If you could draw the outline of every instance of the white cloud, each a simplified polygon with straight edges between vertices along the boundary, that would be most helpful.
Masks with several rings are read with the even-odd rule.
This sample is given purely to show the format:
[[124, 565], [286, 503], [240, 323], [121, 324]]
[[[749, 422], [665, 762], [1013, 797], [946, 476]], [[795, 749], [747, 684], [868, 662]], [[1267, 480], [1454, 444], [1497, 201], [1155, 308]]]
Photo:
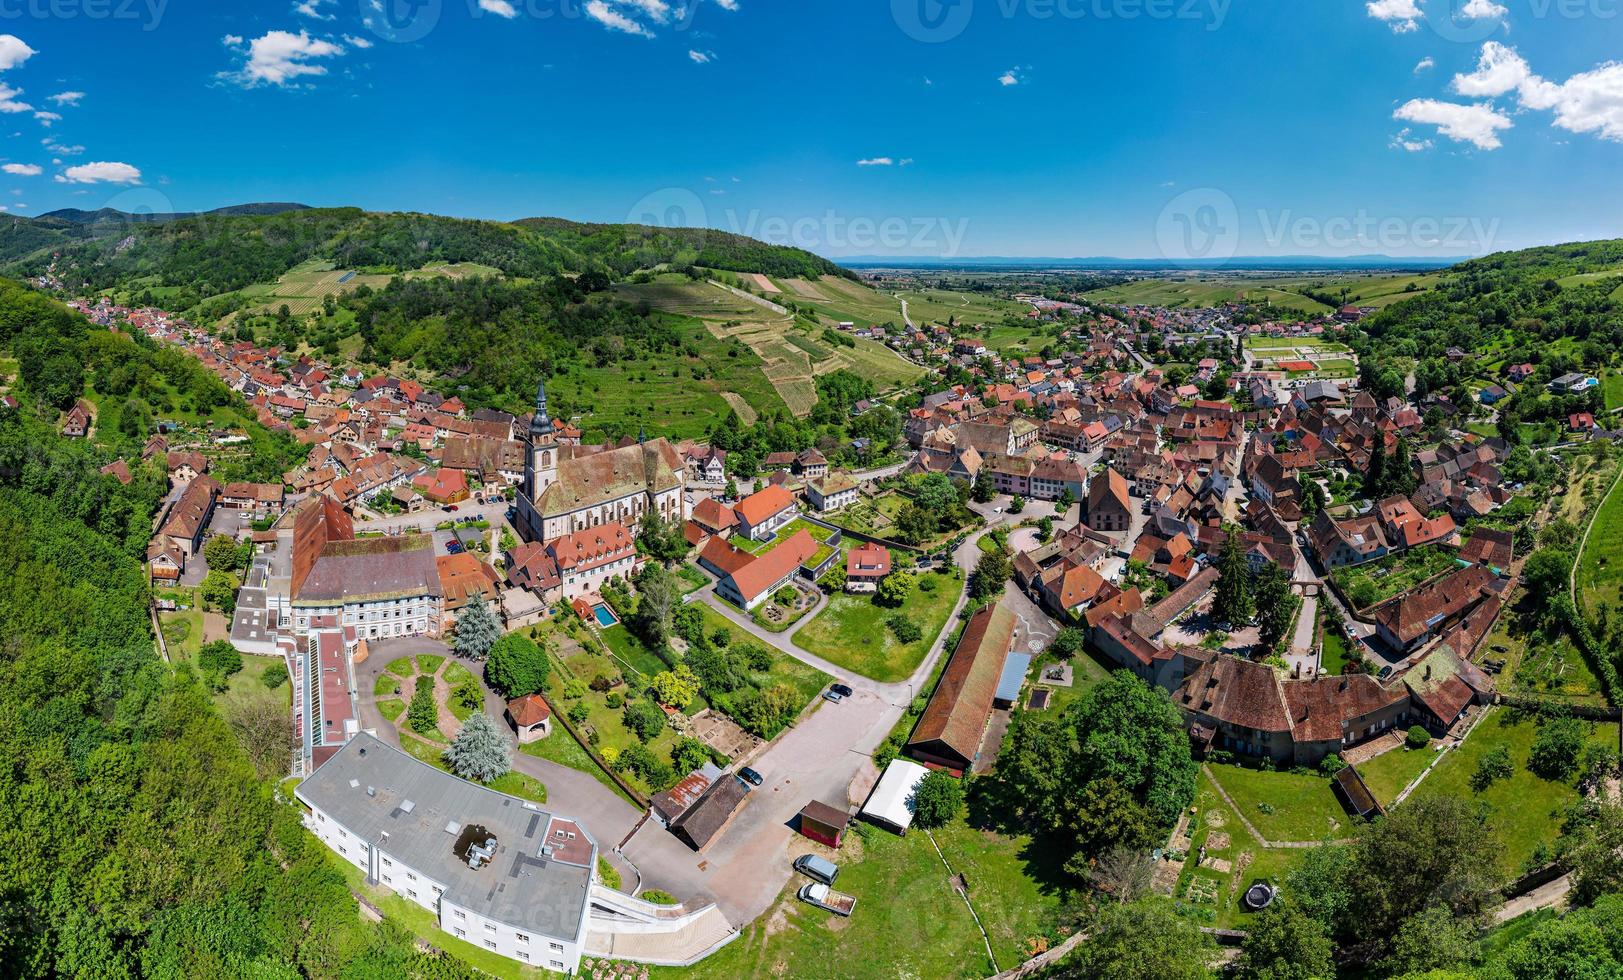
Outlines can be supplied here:
[[17, 96], [22, 95], [22, 90], [13, 88], [5, 83], [0, 83], [0, 112], [13, 114], [33, 111], [34, 107], [28, 103], [17, 100]]
[[1492, 0], [1469, 0], [1460, 10], [1460, 16], [1467, 20], [1502, 18], [1508, 14], [1508, 9]]
[[1594, 133], [1607, 140], [1623, 142], [1623, 63], [1607, 62], [1587, 72], [1576, 74], [1560, 84], [1537, 75], [1517, 51], [1497, 42], [1483, 44], [1476, 72], [1454, 76], [1453, 89], [1463, 95], [1495, 97], [1515, 93], [1519, 105], [1525, 109], [1554, 112], [1554, 126], [1576, 133]]
[[1470, 143], [1479, 149], [1492, 150], [1502, 146], [1497, 131], [1513, 128], [1509, 117], [1489, 103], [1466, 105], [1431, 99], [1415, 99], [1406, 103], [1394, 112], [1394, 118], [1404, 121], [1436, 126], [1440, 134], [1456, 141]]
[[740, 8], [737, 0], [715, 0], [716, 4], [722, 8], [729, 11], [736, 11]]
[[628, 7], [637, 10], [657, 23], [666, 23], [670, 16], [670, 8], [667, 0], [611, 0], [617, 6]]
[[78, 106], [85, 96], [85, 92], [75, 91], [65, 91], [49, 97], [49, 101], [53, 102], [60, 106]]
[[232, 34], [227, 34], [222, 37], [222, 43], [228, 47], [241, 47], [244, 43], [244, 37]]
[[324, 4], [335, 2], [333, 0], [301, 0], [293, 5], [294, 12], [314, 19], [326, 21], [336, 19], [336, 15], [324, 13], [321, 9]]
[[1432, 141], [1428, 139], [1413, 139], [1408, 128], [1404, 128], [1393, 137], [1390, 147], [1394, 149], [1399, 149], [1412, 153], [1421, 152], [1431, 149], [1433, 145]]
[[1429, 70], [1435, 67], [1435, 62], [1432, 57], [1428, 56], [1421, 59], [1416, 65], [1413, 71], [1416, 74]]
[[342, 36], [343, 41], [352, 48], [362, 50], [373, 48], [373, 42], [366, 38], [347, 34]]
[[5, 173], [18, 176], [35, 176], [39, 175], [44, 171], [40, 165], [13, 163], [8, 163], [0, 167]]
[[860, 167], [883, 166], [887, 167], [893, 165], [894, 161], [891, 157], [875, 157], [857, 160], [857, 165]]
[[690, 49], [688, 53], [691, 60], [699, 65], [707, 64], [713, 61], [715, 57], [714, 53], [709, 51], [701, 51], [694, 49]]
[[1456, 74], [1451, 85], [1455, 92], [1468, 97], [1497, 97], [1519, 89], [1535, 77], [1526, 61], [1513, 49], [1497, 42], [1489, 41], [1482, 46], [1476, 71], [1469, 74]]
[[509, 0], [478, 0], [478, 9], [491, 13], [507, 19], [515, 19], [518, 15], [518, 11]]
[[47, 111], [37, 111], [33, 114], [35, 119], [48, 128], [56, 121], [60, 121], [63, 117], [58, 113]]
[[22, 64], [37, 52], [14, 35], [6, 34], [0, 36], [0, 71], [7, 70]]
[[343, 55], [344, 47], [329, 40], [312, 37], [305, 30], [296, 34], [280, 30], [273, 30], [249, 43], [247, 60], [240, 72], [225, 75], [248, 87], [264, 84], [283, 86], [301, 77], [325, 75], [328, 69], [323, 65], [315, 64], [313, 60]]
[[1424, 16], [1415, 0], [1370, 0], [1366, 4], [1366, 10], [1371, 17], [1387, 23], [1395, 33], [1405, 33], [1417, 30], [1419, 21]]
[[84, 145], [67, 145], [57, 142], [54, 138], [48, 137], [42, 140], [42, 146], [54, 153], [69, 156], [82, 154], [85, 150]]
[[1018, 85], [1021, 81], [1018, 68], [1012, 68], [999, 76], [998, 81], [1001, 86], [1008, 87]]
[[914, 158], [903, 158], [898, 162], [898, 166], [905, 167], [914, 163]]
[[92, 184], [96, 183], [137, 184], [142, 179], [140, 170], [126, 163], [118, 162], [93, 162], [68, 168], [54, 179], [60, 183]]
[[612, 8], [603, 0], [588, 0], [585, 9], [587, 16], [597, 21], [609, 29], [637, 36], [652, 38], [654, 34], [644, 25]]

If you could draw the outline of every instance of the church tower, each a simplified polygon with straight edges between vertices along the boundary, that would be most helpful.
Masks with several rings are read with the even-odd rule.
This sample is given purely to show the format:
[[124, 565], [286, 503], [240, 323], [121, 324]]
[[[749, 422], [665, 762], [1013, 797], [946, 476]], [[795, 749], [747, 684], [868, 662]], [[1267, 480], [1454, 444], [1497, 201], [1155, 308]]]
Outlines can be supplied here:
[[558, 445], [552, 421], [549, 416], [544, 381], [539, 382], [534, 417], [530, 424], [528, 434], [529, 451], [526, 459], [525, 490], [531, 501], [538, 501], [542, 493], [556, 480], [558, 464]]

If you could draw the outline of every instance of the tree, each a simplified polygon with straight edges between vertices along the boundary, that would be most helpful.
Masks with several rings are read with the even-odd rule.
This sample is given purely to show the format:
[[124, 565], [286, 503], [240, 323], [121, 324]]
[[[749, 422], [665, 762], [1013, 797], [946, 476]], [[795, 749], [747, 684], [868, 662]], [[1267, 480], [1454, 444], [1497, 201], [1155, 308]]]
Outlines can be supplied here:
[[1470, 920], [1456, 918], [1446, 906], [1439, 904], [1430, 906], [1405, 920], [1392, 940], [1390, 952], [1381, 964], [1383, 975], [1391, 976], [1464, 967], [1477, 958], [1476, 928]]
[[261, 679], [264, 686], [270, 689], [275, 689], [288, 681], [289, 677], [285, 664], [281, 662], [273, 662], [265, 669]]
[[1334, 976], [1332, 964], [1332, 943], [1319, 922], [1307, 915], [1288, 899], [1279, 899], [1265, 909], [1249, 924], [1236, 974], [1240, 980], [1319, 980]]
[[941, 770], [932, 770], [917, 784], [909, 798], [908, 803], [914, 814], [914, 824], [927, 829], [944, 826], [954, 818], [963, 806], [964, 798], [963, 786], [960, 780]]
[[1216, 944], [1201, 931], [1195, 921], [1178, 913], [1165, 898], [1149, 898], [1126, 904], [1104, 906], [1087, 939], [1054, 975], [1062, 980], [1207, 980], [1214, 975], [1209, 965], [1216, 953]]
[[488, 715], [478, 712], [469, 717], [444, 753], [444, 759], [457, 776], [486, 784], [511, 770], [511, 746], [504, 733]]
[[1357, 909], [1356, 917], [1344, 917], [1337, 925], [1344, 941], [1362, 937], [1377, 951], [1394, 936], [1404, 921], [1432, 905], [1445, 905], [1454, 917], [1478, 917], [1494, 899], [1498, 884], [1495, 875], [1500, 846], [1481, 807], [1461, 799], [1417, 796], [1376, 822], [1353, 846], [1346, 879], [1349, 909]]
[[912, 620], [899, 613], [887, 617], [886, 624], [899, 643], [907, 644], [916, 642], [922, 638], [923, 634], [922, 628]]
[[234, 540], [224, 535], [213, 535], [206, 540], [203, 547], [203, 556], [209, 569], [225, 572], [239, 571], [244, 565], [242, 552]]
[[515, 632], [503, 636], [491, 646], [484, 670], [486, 681], [505, 698], [509, 700], [544, 690], [550, 671], [550, 661], [544, 649], [523, 633]]
[[673, 670], [662, 671], [653, 678], [652, 687], [660, 703], [678, 709], [684, 709], [698, 697], [701, 686], [699, 679], [691, 668], [684, 664], [680, 664]]
[[438, 730], [438, 708], [434, 694], [434, 683], [431, 677], [421, 675], [416, 678], [413, 695], [408, 705], [407, 714], [408, 723], [411, 729], [421, 734], [427, 734]]
[[1064, 659], [1071, 659], [1081, 652], [1085, 648], [1086, 635], [1083, 630], [1075, 627], [1063, 627], [1058, 631], [1051, 644], [1050, 649], [1055, 655]]
[[671, 747], [671, 760], [674, 771], [678, 774], [686, 774], [696, 771], [711, 761], [711, 753], [705, 743], [693, 737], [682, 737]]
[[1062, 490], [1056, 502], [1056, 513], [1062, 521], [1066, 518], [1070, 509], [1077, 502], [1074, 494], [1070, 487], [1066, 486]]
[[654, 702], [645, 698], [640, 698], [626, 703], [623, 713], [623, 723], [638, 737], [641, 742], [646, 743], [659, 735], [666, 725], [665, 715]]
[[1011, 499], [1008, 509], [1009, 514], [1018, 514], [1022, 513], [1026, 505], [1026, 501], [1024, 497], [1019, 495], [1014, 495]]
[[1500, 744], [1487, 752], [1480, 758], [1471, 779], [1472, 790], [1480, 794], [1495, 782], [1509, 778], [1515, 773], [1508, 746]]
[[628, 625], [650, 649], [659, 650], [668, 644], [677, 590], [665, 568], [656, 563], [648, 563], [636, 575], [634, 581], [639, 593], [637, 608]]
[[667, 521], [655, 508], [644, 513], [639, 521], [636, 544], [643, 553], [656, 560], [668, 565], [683, 560], [688, 553], [689, 547], [682, 524], [678, 521]]
[[1255, 606], [1259, 615], [1259, 641], [1265, 649], [1272, 650], [1290, 628], [1295, 607], [1290, 589], [1290, 577], [1286, 570], [1274, 562], [1268, 560], [1254, 582], [1255, 596]]
[[1095, 888], [1121, 903], [1133, 902], [1148, 894], [1154, 882], [1155, 863], [1139, 849], [1118, 846], [1101, 855], [1090, 870], [1089, 877]]
[[204, 645], [197, 654], [197, 665], [206, 682], [216, 690], [224, 690], [228, 678], [243, 669], [243, 660], [241, 655], [228, 640], [217, 640]]
[[996, 491], [989, 468], [984, 467], [978, 470], [972, 485], [971, 499], [978, 503], [988, 503], [996, 496]]
[[1430, 744], [1431, 736], [1428, 730], [1420, 725], [1413, 725], [1407, 731], [1405, 740], [1407, 747], [1411, 750], [1423, 749]]
[[467, 601], [457, 618], [455, 628], [454, 649], [458, 656], [468, 659], [483, 660], [502, 634], [501, 624], [485, 600], [481, 592], [475, 592]]
[[935, 535], [939, 524], [939, 517], [925, 509], [916, 502], [910, 501], [901, 508], [896, 517], [896, 525], [899, 536], [906, 542], [915, 544], [927, 541]]
[[903, 570], [896, 570], [887, 575], [878, 583], [874, 599], [878, 604], [894, 608], [902, 605], [911, 594], [917, 579], [913, 573]]
[[1540, 726], [1532, 744], [1527, 769], [1542, 778], [1553, 781], [1566, 781], [1576, 773], [1586, 738], [1585, 725], [1578, 719], [1568, 715], [1545, 720]]
[[938, 517], [947, 513], [957, 505], [958, 501], [957, 491], [948, 477], [943, 474], [933, 473], [920, 478], [915, 490], [915, 502], [926, 511]]
[[1217, 562], [1218, 576], [1211, 611], [1212, 616], [1219, 621], [1237, 625], [1249, 622], [1252, 615], [1251, 571], [1237, 529], [1230, 525]]
[[288, 723], [287, 710], [276, 698], [230, 698], [222, 705], [225, 717], [255, 772], [262, 779], [280, 778], [288, 774], [293, 746], [292, 729]]
[[199, 594], [206, 606], [220, 611], [228, 615], [234, 613], [236, 597], [236, 587], [231, 575], [222, 571], [210, 571], [205, 577], [199, 588]]
[[1623, 806], [1609, 802], [1594, 805], [1594, 810], [1563, 838], [1567, 862], [1575, 871], [1574, 902], [1583, 905], [1592, 904], [1606, 894], [1623, 892]]
[[986, 599], [1002, 592], [1005, 585], [1013, 573], [1013, 563], [1007, 552], [998, 549], [984, 553], [979, 560], [970, 581], [970, 594], [977, 599]]

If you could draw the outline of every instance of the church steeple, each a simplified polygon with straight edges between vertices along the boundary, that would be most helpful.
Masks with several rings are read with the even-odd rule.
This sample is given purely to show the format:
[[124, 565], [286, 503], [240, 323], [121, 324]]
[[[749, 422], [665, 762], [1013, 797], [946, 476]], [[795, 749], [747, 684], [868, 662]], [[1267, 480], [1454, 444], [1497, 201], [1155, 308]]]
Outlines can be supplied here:
[[543, 380], [539, 381], [534, 416], [530, 424], [529, 431], [532, 442], [540, 438], [550, 437], [553, 433], [553, 426], [548, 411], [547, 397]]
[[647, 440], [646, 427], [645, 423], [641, 423], [639, 428], [638, 443], [641, 444], [645, 444]]

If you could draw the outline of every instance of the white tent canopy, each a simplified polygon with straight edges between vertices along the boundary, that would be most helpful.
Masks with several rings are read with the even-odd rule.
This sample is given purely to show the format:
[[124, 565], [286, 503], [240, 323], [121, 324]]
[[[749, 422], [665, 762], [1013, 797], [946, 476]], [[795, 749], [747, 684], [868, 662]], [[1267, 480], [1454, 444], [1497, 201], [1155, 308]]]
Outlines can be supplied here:
[[898, 758], [890, 762], [860, 811], [859, 815], [903, 833], [910, 827], [914, 814], [909, 802], [916, 787], [930, 771], [924, 766], [909, 760]]

